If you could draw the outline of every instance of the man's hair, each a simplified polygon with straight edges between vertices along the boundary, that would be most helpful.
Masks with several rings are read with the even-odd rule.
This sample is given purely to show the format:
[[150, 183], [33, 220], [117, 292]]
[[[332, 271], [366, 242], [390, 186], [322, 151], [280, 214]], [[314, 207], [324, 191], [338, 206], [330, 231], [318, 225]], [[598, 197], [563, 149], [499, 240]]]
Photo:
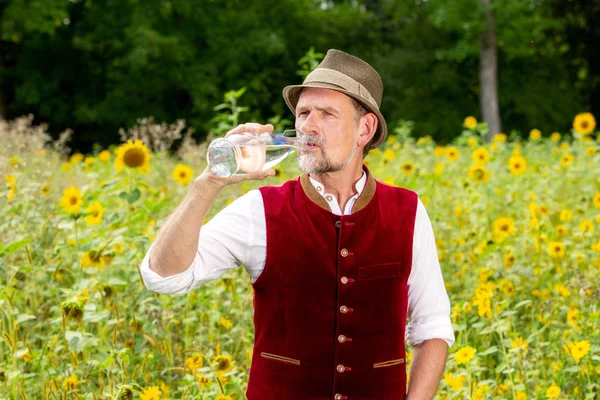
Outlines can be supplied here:
[[[355, 117], [355, 122], [357, 126], [359, 122], [361, 117], [365, 115], [370, 112], [363, 106], [363, 105], [353, 98], [351, 98], [352, 101], [356, 112]], [[363, 160], [369, 152], [370, 151], [373, 140], [372, 138], [371, 141], [364, 147], [363, 152]]]

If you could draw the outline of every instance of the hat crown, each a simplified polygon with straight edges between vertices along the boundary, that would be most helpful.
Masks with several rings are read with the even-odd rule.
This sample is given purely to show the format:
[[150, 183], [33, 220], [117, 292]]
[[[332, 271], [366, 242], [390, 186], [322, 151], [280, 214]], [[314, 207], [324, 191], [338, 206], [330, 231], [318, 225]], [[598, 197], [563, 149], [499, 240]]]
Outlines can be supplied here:
[[381, 78], [377, 71], [368, 63], [354, 56], [339, 50], [331, 49], [327, 51], [326, 55], [317, 68], [325, 68], [337, 71], [350, 77], [364, 86], [376, 102], [379, 107], [381, 106], [383, 90], [383, 83]]

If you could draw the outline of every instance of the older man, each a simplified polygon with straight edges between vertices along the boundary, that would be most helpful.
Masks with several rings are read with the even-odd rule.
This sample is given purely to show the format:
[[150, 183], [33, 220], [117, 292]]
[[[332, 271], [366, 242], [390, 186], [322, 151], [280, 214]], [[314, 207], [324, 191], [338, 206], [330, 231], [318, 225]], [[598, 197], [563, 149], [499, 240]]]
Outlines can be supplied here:
[[[276, 187], [262, 187], [243, 196], [221, 211], [204, 227], [202, 222], [219, 191], [225, 186], [249, 179], [262, 179], [275, 173], [271, 170], [226, 178], [216, 177], [208, 168], [197, 178], [185, 199], [163, 226], [142, 264], [142, 274], [149, 289], [162, 293], [186, 293], [204, 282], [218, 278], [226, 271], [243, 264], [251, 277], [255, 294], [255, 343], [247, 393], [249, 400], [302, 399], [432, 399], [437, 389], [449, 348], [454, 342], [449, 303], [438, 260], [432, 227], [425, 208], [415, 192], [379, 183], [363, 164], [363, 156], [386, 140], [387, 126], [379, 108], [382, 99], [383, 85], [379, 74], [365, 61], [338, 50], [329, 50], [320, 65], [299, 85], [284, 87], [284, 99], [296, 117], [296, 128], [312, 138], [315, 145], [298, 154], [298, 166], [305, 174]], [[251, 123], [238, 126], [227, 134], [271, 132], [273, 126]], [[407, 392], [405, 341], [415, 348]]]

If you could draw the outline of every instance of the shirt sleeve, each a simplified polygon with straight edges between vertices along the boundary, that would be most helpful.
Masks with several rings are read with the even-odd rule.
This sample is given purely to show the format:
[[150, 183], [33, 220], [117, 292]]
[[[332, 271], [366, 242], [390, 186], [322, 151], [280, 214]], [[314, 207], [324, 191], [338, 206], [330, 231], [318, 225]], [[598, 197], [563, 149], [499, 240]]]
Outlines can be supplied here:
[[223, 209], [201, 228], [196, 255], [191, 265], [184, 271], [178, 274], [166, 277], [162, 277], [150, 269], [149, 259], [152, 249], [151, 245], [143, 260], [140, 268], [143, 281], [149, 290], [165, 294], [182, 294], [187, 293], [202, 284], [218, 278], [228, 271], [242, 264], [250, 275], [253, 282], [257, 279], [264, 268], [266, 257], [266, 224], [262, 196], [258, 190], [253, 190], [239, 198]]
[[455, 340], [450, 314], [450, 304], [443, 279], [437, 252], [433, 229], [428, 215], [422, 202], [418, 199], [414, 233], [412, 269], [408, 281], [409, 288], [408, 295], [408, 317], [409, 321], [406, 331], [406, 341], [411, 346], [417, 345], [424, 341], [436, 338], [445, 340], [450, 348]]

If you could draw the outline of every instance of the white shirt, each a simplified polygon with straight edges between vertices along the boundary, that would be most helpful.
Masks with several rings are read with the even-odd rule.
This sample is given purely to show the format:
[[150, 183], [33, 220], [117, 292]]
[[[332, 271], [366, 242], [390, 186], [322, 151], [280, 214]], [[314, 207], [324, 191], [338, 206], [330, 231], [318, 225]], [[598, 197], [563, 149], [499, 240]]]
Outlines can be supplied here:
[[[141, 274], [148, 289], [159, 293], [170, 294], [184, 294], [204, 283], [218, 278], [227, 271], [243, 265], [254, 283], [258, 279], [265, 265], [266, 259], [266, 223], [263, 199], [259, 190], [252, 190], [236, 200], [213, 217], [201, 230], [195, 259], [186, 271], [167, 277], [162, 277], [148, 267], [152, 245], [148, 251], [141, 265]], [[408, 281], [408, 322], [406, 332], [406, 341], [411, 347], [427, 340], [437, 338], [445, 340], [450, 348], [455, 340], [450, 317], [450, 303], [444, 284], [438, 257], [432, 225], [422, 202], [418, 199], [414, 231], [412, 266]], [[330, 206], [331, 212], [337, 215], [348, 215], [366, 184], [366, 174], [363, 170], [363, 176], [355, 185], [357, 194], [349, 199], [342, 214], [337, 198], [332, 194], [326, 193], [322, 184], [312, 178], [309, 180]]]

